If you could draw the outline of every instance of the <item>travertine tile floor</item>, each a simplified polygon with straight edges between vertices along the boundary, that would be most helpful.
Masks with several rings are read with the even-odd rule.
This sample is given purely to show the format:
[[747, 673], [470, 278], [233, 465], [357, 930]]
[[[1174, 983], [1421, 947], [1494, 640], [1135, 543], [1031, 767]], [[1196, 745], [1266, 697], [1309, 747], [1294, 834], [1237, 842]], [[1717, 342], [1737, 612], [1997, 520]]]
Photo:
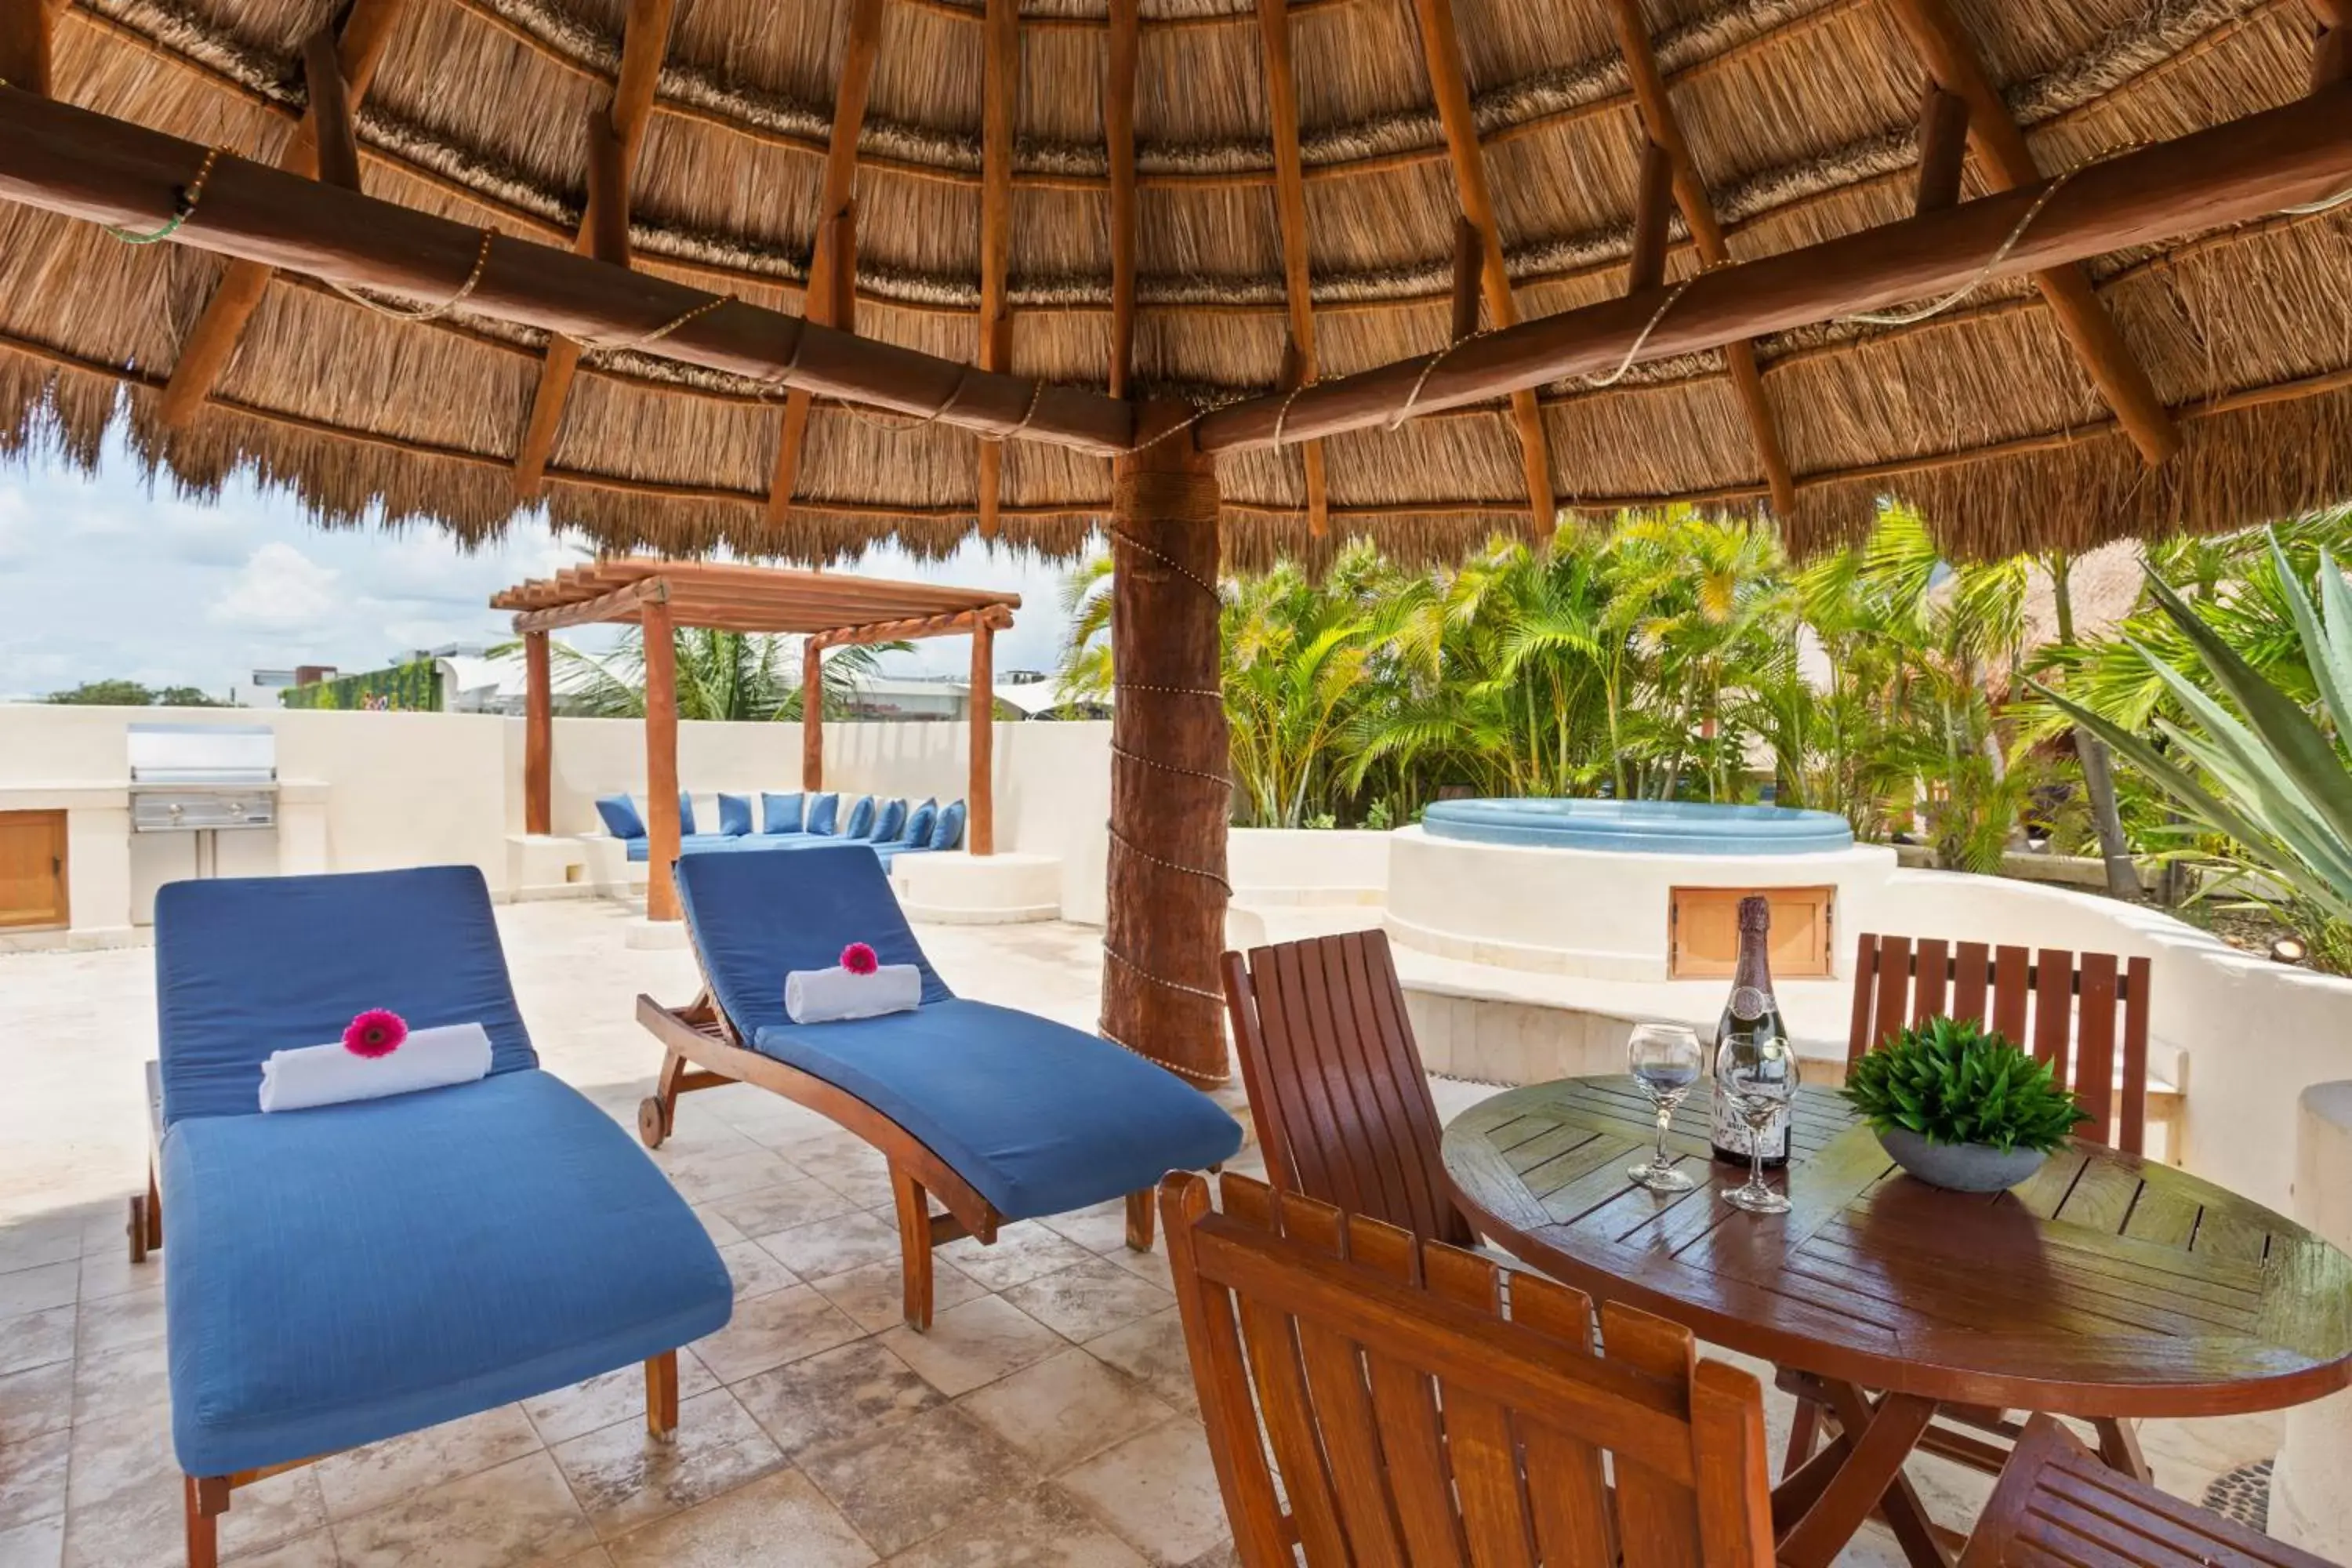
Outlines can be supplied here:
[[[1115, 1209], [1015, 1226], [992, 1249], [960, 1242], [941, 1253], [936, 1327], [918, 1336], [898, 1324], [896, 1247], [883, 1166], [863, 1145], [774, 1097], [734, 1088], [688, 1097], [660, 1163], [702, 1215], [737, 1278], [736, 1320], [685, 1359], [680, 1440], [665, 1451], [644, 1442], [636, 1369], [290, 1472], [235, 1495], [224, 1550], [247, 1568], [737, 1565], [1105, 1568], [1226, 1563], [1231, 1553], [1161, 1256], [1128, 1253]], [[169, 1449], [162, 1299], [170, 1250], [134, 1269], [121, 1247], [122, 1204], [144, 1167], [141, 1065], [153, 1051], [152, 954], [132, 952], [0, 955], [0, 1568], [151, 1568], [180, 1562], [179, 1489]], [[499, 921], [527, 1018], [545, 1063], [628, 1122], [658, 1058], [631, 1018], [636, 992], [683, 1001], [694, 984], [687, 955], [626, 949], [616, 905], [569, 902], [509, 907]], [[960, 990], [1087, 1025], [1094, 1015], [1100, 950], [1080, 927], [927, 929], [934, 960]], [[2153, 1423], [2144, 1438], [2166, 1484], [2194, 1497], [2212, 1476], [2273, 1451], [2273, 1423]], [[1921, 1464], [1918, 1478], [1944, 1519], [1964, 1525], [1983, 1489], [1977, 1479]], [[1441, 1110], [1450, 1115], [1487, 1090], [1440, 1081]], [[1890, 1545], [1874, 1534], [1847, 1554], [1855, 1563], [1892, 1561]]]

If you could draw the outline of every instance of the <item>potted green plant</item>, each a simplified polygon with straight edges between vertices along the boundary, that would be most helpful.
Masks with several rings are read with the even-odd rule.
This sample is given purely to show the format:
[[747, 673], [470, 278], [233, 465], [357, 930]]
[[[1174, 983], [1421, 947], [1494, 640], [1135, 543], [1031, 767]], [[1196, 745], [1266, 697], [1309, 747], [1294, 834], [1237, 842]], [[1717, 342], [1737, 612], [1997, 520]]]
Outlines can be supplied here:
[[2030, 1177], [2081, 1121], [2089, 1119], [2072, 1092], [2058, 1083], [2051, 1065], [2038, 1061], [2003, 1036], [1975, 1021], [1937, 1016], [1903, 1030], [1856, 1063], [1842, 1093], [1870, 1122], [1887, 1153], [1908, 1173], [1933, 1184], [1962, 1192], [1990, 1193], [2014, 1186]]

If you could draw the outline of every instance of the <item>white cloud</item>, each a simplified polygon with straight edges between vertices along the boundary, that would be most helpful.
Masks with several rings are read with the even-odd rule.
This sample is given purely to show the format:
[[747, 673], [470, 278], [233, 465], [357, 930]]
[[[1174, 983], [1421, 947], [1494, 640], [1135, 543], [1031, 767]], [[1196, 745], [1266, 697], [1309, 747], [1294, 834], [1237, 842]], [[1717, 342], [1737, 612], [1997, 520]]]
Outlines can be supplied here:
[[348, 607], [338, 587], [341, 573], [320, 565], [289, 543], [273, 541], [256, 550], [225, 591], [209, 605], [205, 617], [214, 625], [251, 632], [286, 636], [320, 632], [345, 613]]
[[35, 556], [34, 533], [29, 508], [22, 495], [13, 490], [0, 490], [0, 568], [13, 568], [29, 563]]

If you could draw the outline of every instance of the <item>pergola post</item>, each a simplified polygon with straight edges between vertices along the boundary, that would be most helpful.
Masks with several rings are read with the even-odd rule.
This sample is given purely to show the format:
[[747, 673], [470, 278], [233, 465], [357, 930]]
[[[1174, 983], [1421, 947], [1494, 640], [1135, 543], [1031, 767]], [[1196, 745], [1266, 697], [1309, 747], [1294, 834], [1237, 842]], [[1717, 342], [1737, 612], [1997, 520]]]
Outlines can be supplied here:
[[970, 752], [966, 838], [968, 852], [975, 857], [993, 854], [993, 761], [992, 626], [984, 616], [974, 616], [971, 631], [971, 659], [970, 701]]
[[677, 718], [673, 616], [666, 595], [645, 600], [640, 610], [646, 682], [646, 733], [647, 770], [649, 864], [646, 914], [650, 921], [675, 921], [680, 918], [673, 870], [680, 850], [679, 788], [677, 761]]
[[532, 631], [523, 635], [527, 680], [524, 782], [525, 828], [528, 835], [543, 836], [551, 833], [551, 754], [552, 734], [551, 649], [547, 631]]
[[802, 693], [802, 720], [803, 752], [801, 788], [804, 794], [823, 789], [822, 669], [822, 639], [813, 635], [804, 641]]
[[[1229, 1077], [1217, 975], [1227, 899], [1225, 836], [1230, 809], [1226, 723], [1220, 688], [1219, 491], [1213, 467], [1186, 431], [1142, 447], [1115, 462], [1112, 535], [1115, 567], [1112, 628], [1115, 682], [1105, 971], [1100, 1033], [1202, 1086], [1222, 1083]], [[1186, 410], [1162, 404], [1140, 409], [1139, 430], [1165, 429], [1183, 419]]]

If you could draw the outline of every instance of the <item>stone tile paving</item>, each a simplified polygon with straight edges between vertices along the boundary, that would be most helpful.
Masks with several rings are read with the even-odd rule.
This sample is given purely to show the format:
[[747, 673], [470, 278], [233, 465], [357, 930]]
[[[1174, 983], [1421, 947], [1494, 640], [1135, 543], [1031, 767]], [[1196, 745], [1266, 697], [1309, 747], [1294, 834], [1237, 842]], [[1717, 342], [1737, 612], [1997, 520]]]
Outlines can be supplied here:
[[[1163, 1258], [1127, 1251], [1118, 1205], [1010, 1228], [993, 1248], [957, 1242], [937, 1256], [935, 1328], [919, 1336], [899, 1323], [895, 1237], [880, 1161], [818, 1117], [758, 1091], [735, 1087], [688, 1097], [659, 1162], [703, 1216], [738, 1282], [736, 1321], [682, 1357], [682, 1426], [675, 1447], [646, 1442], [637, 1369], [341, 1456], [236, 1493], [223, 1549], [242, 1568], [730, 1568], [733, 1565], [1114, 1568], [1230, 1563], [1227, 1529], [1202, 1438]], [[122, 1255], [123, 1201], [144, 1166], [140, 1064], [153, 1051], [152, 958], [133, 952], [0, 955], [0, 1568], [149, 1568], [180, 1562], [180, 1490], [170, 1454], [161, 1300], [169, 1251], [134, 1268]], [[636, 992], [683, 1001], [695, 983], [687, 955], [625, 949], [616, 906], [581, 902], [513, 906], [499, 920], [526, 1016], [544, 1061], [629, 1125], [658, 1058], [630, 1016]], [[925, 931], [937, 963], [960, 988], [1085, 1025], [1093, 1016], [1100, 956], [1094, 932], [1047, 926]], [[2143, 1439], [2164, 1483], [2188, 1496], [2275, 1449], [2273, 1421], [2150, 1423]], [[1961, 1525], [1982, 1497], [1982, 1481], [1923, 1461], [1916, 1479], [1942, 1518]], [[1440, 1080], [1441, 1110], [1451, 1115], [1487, 1090]], [[1871, 1534], [1846, 1561], [1894, 1562], [1891, 1542]]]

